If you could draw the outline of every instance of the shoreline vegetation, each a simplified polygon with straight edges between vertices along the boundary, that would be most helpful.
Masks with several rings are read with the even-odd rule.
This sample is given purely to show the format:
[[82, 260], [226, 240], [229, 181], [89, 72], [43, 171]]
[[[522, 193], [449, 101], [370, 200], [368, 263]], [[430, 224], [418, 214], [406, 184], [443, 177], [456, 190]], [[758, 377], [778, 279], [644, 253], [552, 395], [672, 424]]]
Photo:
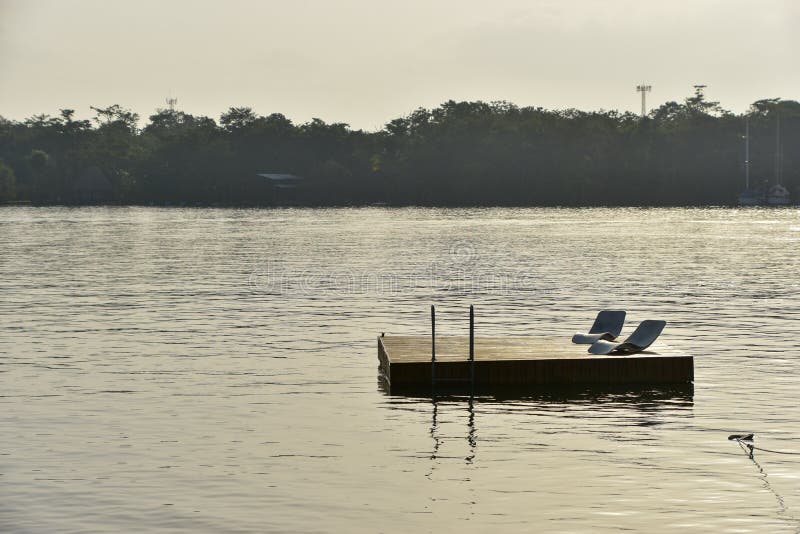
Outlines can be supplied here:
[[[751, 185], [773, 184], [779, 168], [783, 183], [797, 199], [800, 176], [800, 102], [772, 98], [755, 101], [746, 114], [736, 115], [707, 100], [700, 89], [682, 103], [667, 102], [644, 116], [614, 111], [549, 110], [538, 107], [519, 107], [509, 102], [446, 102], [432, 110], [420, 108], [374, 132], [350, 129], [346, 123], [327, 123], [317, 118], [298, 126], [278, 112], [260, 117], [250, 107], [231, 107], [218, 120], [171, 109], [158, 109], [141, 128], [138, 115], [118, 105], [92, 109], [96, 114], [93, 120], [76, 120], [72, 109], [61, 109], [58, 116], [36, 115], [20, 122], [0, 118], [0, 205], [288, 206], [686, 206], [733, 205], [744, 186], [744, 121], [749, 118]], [[782, 150], [775, 150], [779, 123]]]

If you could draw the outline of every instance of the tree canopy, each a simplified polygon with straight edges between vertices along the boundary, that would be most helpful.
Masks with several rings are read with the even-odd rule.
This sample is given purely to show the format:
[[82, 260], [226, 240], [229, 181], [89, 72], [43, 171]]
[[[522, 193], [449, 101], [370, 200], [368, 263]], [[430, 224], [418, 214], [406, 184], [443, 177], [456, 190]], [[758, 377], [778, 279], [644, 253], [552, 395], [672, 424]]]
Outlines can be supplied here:
[[[615, 111], [550, 110], [539, 107], [520, 107], [508, 102], [445, 102], [435, 109], [420, 108], [388, 122], [379, 132], [354, 130], [344, 123], [328, 123], [316, 118], [298, 125], [279, 113], [259, 115], [249, 107], [231, 107], [216, 120], [171, 109], [158, 109], [140, 129], [138, 115], [120, 106], [93, 107], [94, 120], [75, 120], [73, 109], [62, 109], [57, 116], [38, 114], [20, 122], [0, 118], [0, 203], [16, 199], [43, 204], [117, 203], [171, 205], [354, 205], [380, 203], [395, 205], [731, 205], [743, 187], [745, 118], [749, 119], [751, 176], [755, 183], [771, 181], [779, 164], [784, 182], [795, 193], [800, 181], [800, 106], [797, 101], [766, 98], [754, 102], [746, 114], [736, 115], [711, 102], [698, 90], [682, 102], [665, 102], [646, 117]], [[783, 156], [775, 157], [778, 116]]]

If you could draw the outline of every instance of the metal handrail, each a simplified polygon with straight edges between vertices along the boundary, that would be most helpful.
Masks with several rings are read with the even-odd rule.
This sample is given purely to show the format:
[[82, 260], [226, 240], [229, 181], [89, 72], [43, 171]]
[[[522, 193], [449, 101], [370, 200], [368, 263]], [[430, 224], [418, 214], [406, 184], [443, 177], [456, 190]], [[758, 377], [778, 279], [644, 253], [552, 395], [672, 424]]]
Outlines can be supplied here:
[[436, 382], [443, 382], [447, 381], [460, 382], [464, 382], [469, 381], [474, 388], [475, 374], [474, 343], [474, 306], [470, 304], [469, 325], [469, 353], [470, 373], [469, 378], [436, 378], [436, 341], [435, 318], [435, 306], [431, 304], [431, 383], [434, 388]]

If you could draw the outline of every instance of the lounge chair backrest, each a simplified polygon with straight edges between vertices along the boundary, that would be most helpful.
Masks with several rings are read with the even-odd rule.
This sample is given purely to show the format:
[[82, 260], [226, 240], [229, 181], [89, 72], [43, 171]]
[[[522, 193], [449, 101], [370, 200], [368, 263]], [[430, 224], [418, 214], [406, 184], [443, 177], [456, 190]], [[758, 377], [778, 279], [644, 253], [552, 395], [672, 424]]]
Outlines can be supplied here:
[[666, 321], [660, 320], [644, 320], [625, 341], [627, 343], [631, 343], [643, 349], [649, 347], [659, 336], [666, 325]]
[[589, 332], [591, 334], [604, 333], [608, 332], [615, 336], [619, 336], [624, 324], [626, 312], [622, 310], [601, 310], [598, 314]]

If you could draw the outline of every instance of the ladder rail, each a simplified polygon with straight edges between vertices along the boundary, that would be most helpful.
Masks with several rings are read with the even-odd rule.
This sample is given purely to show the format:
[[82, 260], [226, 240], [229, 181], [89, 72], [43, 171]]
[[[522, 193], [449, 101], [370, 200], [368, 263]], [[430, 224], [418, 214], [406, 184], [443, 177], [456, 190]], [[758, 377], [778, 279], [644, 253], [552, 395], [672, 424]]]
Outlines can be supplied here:
[[435, 385], [436, 380], [435, 373], [435, 362], [436, 348], [435, 343], [436, 339], [435, 324], [435, 305], [431, 305], [431, 378], [432, 386]]
[[470, 304], [469, 331], [469, 350], [470, 372], [470, 382], [474, 387], [474, 374], [475, 367], [474, 352], [474, 306]]
[[445, 377], [437, 378], [436, 373], [436, 330], [435, 305], [431, 305], [431, 384], [434, 389], [437, 382], [469, 382], [474, 390], [475, 374], [474, 337], [474, 306], [470, 304], [469, 323], [469, 377]]

